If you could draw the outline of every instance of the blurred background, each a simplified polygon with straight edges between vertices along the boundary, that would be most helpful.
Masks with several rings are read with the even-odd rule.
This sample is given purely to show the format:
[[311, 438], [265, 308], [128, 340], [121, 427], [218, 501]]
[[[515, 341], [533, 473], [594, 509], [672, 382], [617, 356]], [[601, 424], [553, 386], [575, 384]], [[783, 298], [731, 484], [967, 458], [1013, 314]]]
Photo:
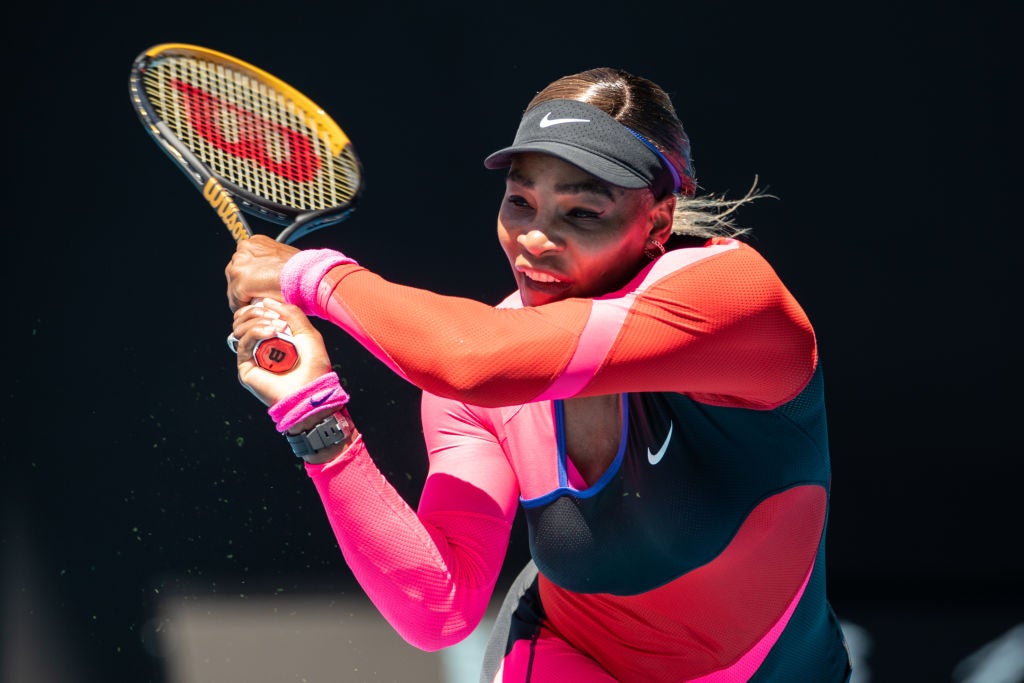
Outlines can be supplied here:
[[[223, 271], [234, 245], [195, 190], [151, 142], [128, 103], [128, 71], [135, 56], [157, 42], [192, 42], [240, 57], [286, 80], [326, 109], [354, 140], [368, 181], [361, 206], [345, 224], [303, 239], [298, 246], [339, 248], [389, 279], [496, 304], [514, 285], [493, 231], [503, 175], [483, 169], [482, 157], [511, 140], [524, 107], [537, 90], [561, 75], [597, 66], [617, 66], [653, 79], [671, 93], [690, 136], [702, 191], [738, 197], [755, 182], [778, 198], [746, 207], [738, 218], [804, 306], [816, 327], [828, 386], [833, 469], [829, 546], [830, 595], [858, 657], [857, 681], [1021, 681], [1024, 560], [1021, 544], [1021, 359], [1017, 336], [1022, 246], [1018, 162], [1009, 151], [1020, 121], [1009, 113], [1021, 84], [1007, 3], [532, 2], [505, 3], [321, 2], [317, 1], [166, 4], [39, 2], [22, 6], [24, 19], [4, 22], [9, 73], [5, 258], [10, 273], [4, 355], [8, 372], [3, 410], [0, 653], [3, 682], [474, 681], [480, 642], [475, 637], [449, 652], [424, 654], [401, 642], [371, 609], [340, 556], [314, 490], [258, 403], [238, 385], [224, 339], [230, 327]], [[383, 472], [414, 506], [425, 469], [416, 391], [335, 330], [320, 325], [353, 397], [351, 408]], [[527, 558], [521, 522], [506, 563], [507, 582]]]

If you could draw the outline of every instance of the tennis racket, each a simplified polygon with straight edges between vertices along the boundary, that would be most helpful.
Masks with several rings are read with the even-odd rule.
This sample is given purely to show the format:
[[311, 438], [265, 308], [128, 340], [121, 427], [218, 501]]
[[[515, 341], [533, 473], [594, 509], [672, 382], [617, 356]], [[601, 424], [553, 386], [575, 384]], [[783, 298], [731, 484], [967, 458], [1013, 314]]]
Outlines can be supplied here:
[[[132, 104], [149, 135], [200, 191], [236, 242], [254, 235], [245, 213], [282, 228], [275, 239], [290, 244], [314, 231], [343, 221], [354, 209], [363, 187], [362, 166], [347, 135], [321, 108], [287, 83], [252, 65], [223, 53], [190, 44], [164, 43], [145, 50], [133, 62], [129, 81]], [[262, 368], [279, 373], [290, 371], [299, 360], [296, 348], [286, 333], [258, 343], [253, 359]], [[229, 335], [227, 344], [234, 350], [237, 340]]]

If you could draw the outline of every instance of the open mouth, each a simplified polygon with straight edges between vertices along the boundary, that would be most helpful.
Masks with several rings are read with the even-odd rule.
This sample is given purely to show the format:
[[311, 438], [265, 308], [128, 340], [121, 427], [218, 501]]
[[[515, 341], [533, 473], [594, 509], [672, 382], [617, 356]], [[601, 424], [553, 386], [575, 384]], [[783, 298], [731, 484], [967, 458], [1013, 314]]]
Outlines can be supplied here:
[[562, 297], [572, 286], [572, 282], [561, 278], [548, 272], [540, 271], [520, 266], [516, 268], [522, 276], [522, 287], [547, 296]]
[[566, 283], [566, 281], [555, 276], [549, 273], [540, 271], [520, 266], [516, 269], [525, 276], [525, 278], [532, 282], [545, 284], [558, 283]]

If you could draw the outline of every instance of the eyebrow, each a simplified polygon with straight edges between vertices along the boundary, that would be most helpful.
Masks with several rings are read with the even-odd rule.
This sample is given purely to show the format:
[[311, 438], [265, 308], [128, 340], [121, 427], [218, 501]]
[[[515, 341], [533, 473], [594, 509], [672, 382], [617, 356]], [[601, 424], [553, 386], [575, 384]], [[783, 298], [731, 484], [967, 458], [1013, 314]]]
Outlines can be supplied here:
[[[614, 202], [615, 198], [608, 185], [592, 180], [584, 180], [584, 181], [568, 183], [560, 183], [555, 185], [555, 192], [562, 194], [574, 194], [589, 193], [605, 197]], [[507, 176], [509, 179], [530, 189], [534, 188], [535, 184], [532, 180], [516, 170], [510, 170]]]

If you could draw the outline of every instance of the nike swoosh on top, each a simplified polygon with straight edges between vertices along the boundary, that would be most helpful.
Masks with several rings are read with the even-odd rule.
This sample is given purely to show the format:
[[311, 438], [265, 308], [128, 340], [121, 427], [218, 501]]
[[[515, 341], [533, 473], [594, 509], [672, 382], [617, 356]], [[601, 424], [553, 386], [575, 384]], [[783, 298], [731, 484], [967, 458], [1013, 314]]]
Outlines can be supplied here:
[[539, 127], [544, 128], [555, 125], [572, 122], [589, 122], [589, 119], [569, 118], [550, 119], [550, 113], [548, 111], [539, 123]]
[[334, 395], [335, 389], [332, 388], [325, 394], [319, 399], [314, 396], [310, 397], [310, 403], [313, 407], [317, 407], [323, 404]]
[[657, 452], [652, 453], [648, 447], [647, 454], [648, 460], [651, 465], [655, 465], [659, 463], [665, 454], [673, 433], [673, 424], [671, 421], [668, 433], [663, 443]]

